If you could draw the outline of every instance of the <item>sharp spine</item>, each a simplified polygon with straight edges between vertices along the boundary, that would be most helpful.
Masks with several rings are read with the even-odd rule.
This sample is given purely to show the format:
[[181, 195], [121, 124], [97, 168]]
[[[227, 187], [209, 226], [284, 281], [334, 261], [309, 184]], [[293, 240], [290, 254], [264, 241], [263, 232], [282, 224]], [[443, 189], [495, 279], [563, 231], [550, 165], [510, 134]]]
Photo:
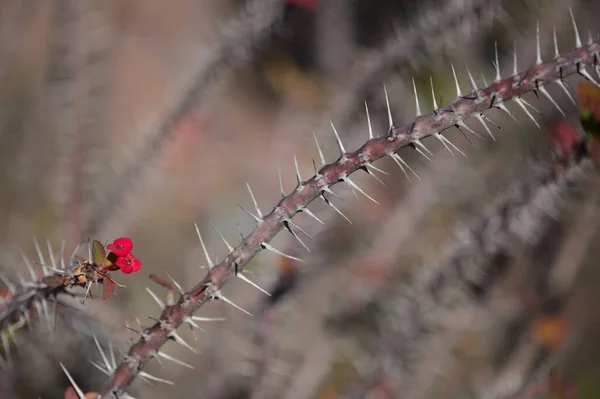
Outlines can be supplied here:
[[157, 356], [159, 356], [163, 358], [171, 361], [182, 366], [190, 369], [194, 369], [195, 368], [191, 365], [182, 361], [167, 354], [161, 351], [157, 351]]
[[211, 269], [214, 267], [214, 264], [210, 258], [207, 249], [203, 240], [197, 223], [194, 223], [195, 228], [200, 242], [206, 259], [208, 268]]
[[348, 176], [345, 176], [341, 179], [343, 180], [350, 186], [358, 191], [366, 197], [372, 201], [377, 204], [379, 204], [378, 202], [363, 191], [360, 187], [350, 180]]
[[266, 242], [262, 242], [261, 245], [263, 248], [275, 253], [281, 256], [286, 257], [290, 259], [302, 262], [302, 260], [296, 257], [286, 254], [283, 252], [278, 250], [267, 243]]
[[321, 162], [321, 167], [323, 167], [327, 165], [325, 158], [319, 143], [315, 133], [313, 131], [313, 134], [318, 151]]
[[416, 117], [418, 117], [422, 115], [419, 103], [418, 95], [415, 81], [413, 76], [412, 80], [414, 93], [415, 97], [416, 109]]
[[162, 311], [165, 307], [165, 306], [163, 302], [158, 297], [149, 287], [145, 287], [146, 291], [150, 294], [161, 309]]
[[[241, 204], [237, 203], [238, 206], [245, 212], [250, 216], [260, 225], [263, 221], [263, 220], [249, 211], [244, 207]], [[242, 234], [242, 240], [244, 236]]]
[[457, 94], [457, 98], [462, 96], [460, 87], [458, 79], [456, 73], [455, 69], [452, 63], [451, 62], [451, 67], [455, 83], [456, 87]]
[[513, 75], [515, 75], [515, 77], [518, 73], [517, 54], [517, 42], [515, 39], [514, 44], [514, 52], [513, 50], [514, 64]]
[[249, 279], [241, 273], [239, 273], [235, 276], [241, 279], [243, 281], [251, 285], [255, 288], [267, 295], [270, 296], [271, 296], [271, 294]]
[[366, 101], [365, 100], [365, 105], [367, 120], [368, 126], [369, 140], [375, 139], [374, 138], [373, 131], [371, 122], [369, 112], [368, 106]]
[[245, 313], [250, 316], [254, 316], [252, 314], [241, 307], [226, 297], [219, 291], [217, 291], [214, 295], [213, 297], [226, 303]]
[[86, 397], [82, 390], [81, 390], [72, 377], [65, 367], [62, 362], [59, 362], [59, 364], [65, 374], [69, 380], [79, 398], [80, 399], [86, 399]]
[[388, 116], [389, 128], [388, 134], [393, 134], [394, 130], [394, 125], [391, 110], [389, 99], [386, 87], [385, 85], [383, 86], [386, 103]]
[[541, 128], [537, 121], [535, 119], [527, 109], [523, 103], [522, 101], [524, 101], [522, 99], [517, 97], [517, 98], [514, 99], [515, 101], [523, 110], [530, 118], [539, 129], [541, 130]]
[[539, 65], [543, 63], [543, 61], [541, 55], [540, 31], [540, 27], [539, 20], [537, 20], [536, 27], [536, 65]]
[[330, 123], [336, 138], [337, 143], [341, 152], [342, 158], [345, 158], [346, 151], [343, 145], [340, 137], [331, 120], [330, 119]]
[[541, 93], [545, 95], [548, 99], [557, 109], [561, 114], [563, 117], [567, 117], [565, 113], [556, 102], [550, 95], [546, 88], [543, 86], [539, 86], [538, 89]]
[[198, 355], [200, 352], [191, 346], [184, 340], [178, 335], [176, 331], [171, 331], [168, 336], [172, 339], [177, 343], [185, 347], [191, 351], [195, 354]]
[[493, 141], [497, 141], [496, 140], [494, 136], [489, 128], [485, 122], [485, 121], [482, 116], [482, 114], [478, 114], [474, 116], [484, 127], [489, 136], [491, 137]]
[[499, 64], [498, 50], [497, 41], [495, 41], [495, 66], [494, 64], [496, 71], [496, 77], [494, 82], [499, 82], [501, 79], [502, 81]]
[[333, 209], [341, 216], [351, 224], [352, 224], [352, 221], [344, 214], [329, 200], [324, 196], [323, 192], [322, 192], [320, 197], [325, 201], [325, 203]]
[[254, 205], [257, 213], [258, 217], [262, 219], [263, 217], [262, 212], [261, 212], [255, 197], [251, 189], [250, 185], [246, 182], [246, 185], [249, 192]]
[[576, 42], [576, 46], [574, 47], [578, 48], [582, 47], [582, 45], [578, 29], [571, 6], [570, 8], [569, 6], [569, 10], [572, 23], [575, 35]]

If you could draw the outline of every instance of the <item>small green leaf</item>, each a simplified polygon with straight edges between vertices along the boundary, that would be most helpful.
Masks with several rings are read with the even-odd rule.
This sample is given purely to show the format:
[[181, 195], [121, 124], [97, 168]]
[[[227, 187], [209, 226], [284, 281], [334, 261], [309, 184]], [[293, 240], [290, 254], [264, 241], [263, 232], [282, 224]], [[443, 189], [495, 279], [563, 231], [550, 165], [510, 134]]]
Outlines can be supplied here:
[[97, 265], [103, 265], [104, 262], [106, 257], [106, 254], [104, 246], [100, 241], [94, 240], [93, 243], [93, 252], [92, 250], [93, 258], [93, 262]]

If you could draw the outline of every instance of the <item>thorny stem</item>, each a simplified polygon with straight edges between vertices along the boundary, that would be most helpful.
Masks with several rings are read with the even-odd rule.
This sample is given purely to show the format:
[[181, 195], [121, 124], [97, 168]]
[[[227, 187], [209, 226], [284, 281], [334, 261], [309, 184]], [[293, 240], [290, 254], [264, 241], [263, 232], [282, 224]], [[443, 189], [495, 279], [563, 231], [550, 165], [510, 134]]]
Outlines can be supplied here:
[[299, 183], [294, 191], [280, 200], [270, 213], [263, 217], [257, 227], [221, 262], [210, 270], [202, 281], [189, 291], [183, 294], [176, 304], [164, 308], [158, 322], [145, 330], [139, 341], [131, 347], [125, 359], [115, 371], [100, 392], [100, 396], [118, 395], [132, 382], [144, 366], [185, 320], [209, 301], [218, 298], [222, 287], [238, 272], [284, 227], [284, 223], [318, 197], [324, 194], [326, 189], [344, 180], [352, 173], [385, 156], [390, 156], [405, 146], [419, 144], [421, 139], [437, 134], [453, 126], [461, 124], [470, 117], [481, 117], [480, 114], [502, 102], [519, 99], [521, 95], [576, 73], [587, 74], [586, 66], [598, 68], [600, 60], [600, 39], [574, 50], [549, 62], [537, 64], [527, 71], [495, 82], [488, 87], [458, 98], [449, 106], [425, 115], [417, 116], [411, 124], [391, 129], [388, 135], [368, 140], [362, 147], [351, 153], [342, 154], [335, 162], [325, 165], [310, 179]]

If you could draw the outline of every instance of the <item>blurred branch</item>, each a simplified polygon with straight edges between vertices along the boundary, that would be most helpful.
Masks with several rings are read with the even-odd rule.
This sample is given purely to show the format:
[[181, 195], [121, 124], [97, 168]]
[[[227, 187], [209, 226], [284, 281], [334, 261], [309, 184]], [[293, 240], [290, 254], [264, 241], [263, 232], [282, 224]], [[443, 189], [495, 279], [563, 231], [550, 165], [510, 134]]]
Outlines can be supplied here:
[[258, 50], [270, 37], [276, 23], [282, 14], [283, 0], [251, 0], [243, 8], [240, 13], [224, 26], [222, 38], [195, 69], [193, 76], [174, 102], [174, 106], [163, 115], [154, 130], [144, 135], [145, 142], [140, 150], [132, 156], [132, 160], [126, 168], [119, 173], [119, 179], [113, 183], [107, 197], [93, 211], [87, 231], [92, 235], [97, 234], [110, 219], [111, 213], [123, 201], [126, 194], [132, 192], [131, 186], [139, 183], [144, 174], [170, 141], [175, 131], [174, 127], [195, 107], [202, 101], [207, 99], [209, 91], [223, 79], [225, 75], [232, 72], [242, 64], [251, 61]]

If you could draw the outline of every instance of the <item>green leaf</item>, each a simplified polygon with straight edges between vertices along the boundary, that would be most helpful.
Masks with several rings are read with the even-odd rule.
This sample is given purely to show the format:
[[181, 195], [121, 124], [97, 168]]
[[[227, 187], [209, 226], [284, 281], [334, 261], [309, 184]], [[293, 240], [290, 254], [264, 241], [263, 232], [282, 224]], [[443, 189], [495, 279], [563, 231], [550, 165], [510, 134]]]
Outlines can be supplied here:
[[93, 243], [93, 249], [92, 253], [93, 257], [93, 262], [97, 265], [103, 265], [104, 262], [106, 257], [106, 254], [104, 246], [100, 241], [94, 240]]

